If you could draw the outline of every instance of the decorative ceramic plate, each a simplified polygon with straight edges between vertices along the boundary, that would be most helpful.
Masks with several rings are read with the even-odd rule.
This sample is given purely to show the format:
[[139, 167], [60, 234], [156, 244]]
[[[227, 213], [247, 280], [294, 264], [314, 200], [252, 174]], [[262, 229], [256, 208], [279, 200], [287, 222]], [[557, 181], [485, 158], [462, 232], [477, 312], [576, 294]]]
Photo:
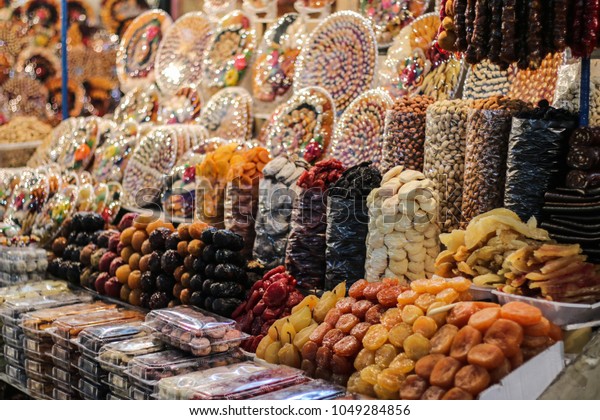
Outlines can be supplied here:
[[101, 133], [100, 127], [101, 123], [100, 119], [96, 117], [89, 117], [84, 119], [79, 119], [79, 124], [71, 134], [66, 136], [68, 137], [65, 143], [65, 147], [57, 162], [65, 169], [70, 170], [84, 171], [88, 166], [94, 156], [95, 151], [98, 144]]
[[369, 19], [373, 24], [379, 48], [390, 46], [395, 36], [397, 36], [401, 29], [418, 17], [424, 14], [428, 7], [430, 2], [429, 0], [361, 0], [360, 5], [361, 14]]
[[53, 240], [60, 229], [63, 222], [74, 213], [79, 192], [77, 187], [72, 185], [67, 185], [62, 188], [46, 202], [40, 212], [35, 217], [31, 233], [39, 237], [40, 246], [45, 246]]
[[113, 181], [120, 182], [129, 159], [139, 140], [138, 134], [140, 129], [137, 124], [133, 122], [122, 124], [114, 134], [106, 141], [104, 145], [96, 149], [94, 163], [92, 173], [96, 181], [103, 182]]
[[131, 23], [122, 37], [118, 51], [116, 64], [118, 77], [123, 91], [128, 91], [136, 87], [146, 87], [155, 81], [155, 61], [159, 45], [172, 22], [171, 18], [166, 12], [158, 10], [151, 10], [142, 14]]
[[38, 171], [29, 171], [23, 173], [19, 183], [14, 189], [7, 208], [4, 218], [4, 223], [10, 226], [15, 226], [21, 229], [19, 233], [25, 235], [29, 234], [36, 215], [41, 210], [49, 196], [49, 184], [46, 176]]
[[103, 24], [111, 33], [119, 35], [123, 34], [125, 31], [127, 26], [137, 17], [149, 9], [151, 8], [145, 0], [107, 0], [102, 4], [101, 11], [101, 19]]
[[389, 50], [385, 61], [380, 71], [380, 85], [386, 89], [393, 97], [410, 96], [425, 94], [439, 100], [446, 99], [452, 96], [457, 86], [461, 69], [461, 63], [451, 53], [444, 53], [434, 44], [440, 24], [440, 19], [435, 13], [429, 13], [417, 19], [400, 31]]
[[[51, 79], [46, 82], [46, 86], [48, 90], [48, 102], [46, 106], [46, 111], [47, 117], [50, 122], [57, 122], [62, 120], [62, 81], [60, 77]], [[68, 80], [67, 86], [68, 94], [69, 117], [76, 117], [80, 115], [83, 107], [85, 91], [82, 85], [73, 80]]]
[[204, 82], [206, 87], [210, 89], [219, 89], [225, 87], [237, 86], [241, 81], [247, 70], [257, 42], [255, 31], [252, 27], [250, 19], [246, 14], [240, 11], [235, 11], [220, 19], [215, 35], [205, 53], [204, 66]]
[[48, 80], [58, 76], [60, 71], [60, 63], [52, 50], [40, 47], [29, 47], [22, 51], [17, 58], [16, 66], [16, 70], [25, 74], [32, 78], [44, 83]]
[[181, 86], [188, 86], [195, 87], [199, 86], [202, 77], [204, 53], [213, 36], [213, 25], [205, 15], [199, 12], [184, 14], [169, 28], [159, 46], [156, 57], [156, 82], [163, 95], [171, 95], [178, 91]]
[[310, 35], [303, 49], [296, 67], [296, 71], [294, 83], [296, 90], [312, 86], [322, 87], [331, 95], [334, 101], [336, 111], [341, 113], [356, 97], [373, 86], [375, 77], [377, 53], [377, 45], [371, 23], [357, 12], [344, 11], [333, 14], [320, 23]]
[[386, 112], [392, 106], [393, 101], [387, 92], [381, 89], [374, 89], [364, 93], [354, 100], [344, 112], [336, 125], [331, 155], [342, 162], [347, 167], [351, 167], [365, 161], [372, 161], [377, 167], [381, 160], [383, 138], [385, 123]]
[[138, 146], [133, 153], [125, 171], [122, 184], [125, 195], [123, 203], [141, 208], [156, 202], [160, 196], [165, 174], [168, 174], [176, 162], [177, 157], [178, 141], [174, 131], [165, 126], [160, 126], [152, 129], [141, 139]]
[[293, 81], [296, 60], [300, 53], [304, 37], [304, 23], [298, 14], [292, 13], [283, 16], [266, 31], [257, 53], [253, 68], [252, 91], [255, 99], [265, 102], [276, 102], [282, 100], [291, 89]]
[[322, 158], [328, 153], [333, 132], [335, 116], [335, 108], [332, 98], [323, 88], [312, 87], [298, 91], [285, 103], [279, 106], [261, 132], [261, 138], [274, 157], [285, 154], [297, 154], [312, 163]]
[[204, 101], [201, 94], [195, 88], [187, 87], [183, 87], [170, 97], [161, 101], [158, 119], [161, 124], [179, 124], [192, 123], [196, 122], [200, 115]]
[[143, 123], [156, 122], [158, 118], [159, 105], [160, 99], [158, 90], [154, 84], [146, 88], [134, 88], [125, 95], [117, 106], [114, 113], [113, 120], [119, 124], [130, 121], [138, 123]]
[[213, 95], [203, 108], [200, 117], [199, 123], [207, 129], [209, 137], [218, 137], [230, 140], [238, 139], [245, 140], [249, 140], [252, 135], [252, 99], [248, 92], [242, 88], [233, 87], [231, 88], [226, 88]]

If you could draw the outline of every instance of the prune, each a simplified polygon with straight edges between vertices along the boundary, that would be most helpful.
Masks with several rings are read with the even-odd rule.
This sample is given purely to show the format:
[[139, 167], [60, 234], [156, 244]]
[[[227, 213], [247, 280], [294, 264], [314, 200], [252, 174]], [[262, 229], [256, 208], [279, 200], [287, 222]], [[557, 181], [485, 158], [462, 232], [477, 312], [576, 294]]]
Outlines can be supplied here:
[[366, 300], [360, 300], [353, 304], [352, 309], [352, 313], [356, 316], [361, 320], [365, 320], [365, 316], [367, 312], [370, 308], [374, 306], [374, 303], [371, 302]]
[[215, 274], [216, 265], [212, 264], [207, 264], [204, 272], [206, 276], [206, 277], [213, 278], [214, 278]]
[[314, 362], [316, 359], [316, 354], [319, 347], [319, 344], [313, 341], [308, 340], [310, 341], [306, 342], [304, 346], [302, 347], [301, 352], [303, 359], [308, 360]]
[[145, 272], [141, 274], [140, 281], [140, 289], [144, 292], [153, 292], [155, 289], [155, 276], [150, 272]]
[[243, 256], [238, 252], [233, 251], [226, 249], [218, 249], [215, 257], [217, 263], [230, 263], [239, 266], [243, 266], [245, 263]]
[[448, 324], [441, 327], [434, 335], [431, 340], [432, 348], [430, 353], [441, 354], [449, 354], [451, 349], [454, 338], [459, 331], [458, 327]]
[[488, 330], [483, 339], [485, 343], [492, 344], [500, 348], [506, 357], [512, 357], [518, 352], [523, 339], [523, 329], [520, 325], [513, 321], [505, 319], [498, 319]]
[[161, 256], [161, 267], [164, 272], [171, 274], [175, 271], [175, 269], [183, 263], [183, 258], [174, 250], [168, 250]]
[[181, 241], [181, 239], [177, 231], [170, 233], [170, 235], [166, 238], [165, 243], [165, 248], [168, 250], [177, 250], [178, 246]]
[[361, 343], [363, 339], [369, 329], [371, 325], [370, 323], [365, 322], [361, 322], [354, 326], [350, 332], [350, 335], [354, 337]]
[[156, 290], [159, 291], [164, 292], [168, 292], [172, 291], [173, 287], [175, 284], [175, 280], [172, 276], [165, 274], [162, 273], [157, 276], [155, 281], [156, 285]]
[[466, 391], [460, 388], [456, 387], [454, 387], [447, 391], [442, 398], [442, 400], [472, 400], [474, 396], [470, 394]]
[[332, 326], [332, 329], [334, 327], [341, 316], [342, 314], [340, 310], [336, 308], [333, 308], [328, 311], [326, 316], [325, 317], [324, 322], [327, 323]]
[[241, 268], [232, 264], [227, 263], [217, 265], [215, 269], [214, 278], [221, 281], [236, 281], [242, 283], [247, 280], [247, 275], [245, 271]]
[[201, 274], [204, 274], [205, 272], [206, 267], [206, 263], [200, 258], [193, 258], [192, 267], [193, 272]]
[[513, 321], [523, 326], [531, 326], [540, 322], [542, 318], [542, 313], [540, 309], [523, 302], [513, 301], [503, 305], [500, 310], [500, 316], [505, 319]]
[[431, 348], [431, 344], [429, 339], [418, 333], [415, 333], [405, 339], [403, 344], [403, 348], [407, 356], [413, 360], [418, 360], [423, 357], [430, 353]]
[[381, 319], [381, 323], [389, 330], [402, 322], [402, 311], [398, 308], [390, 308], [382, 315]]
[[[350, 332], [360, 321], [356, 316], [350, 313], [346, 313], [341, 315], [335, 324], [335, 328], [340, 329], [344, 334], [349, 334]], [[327, 323], [327, 316], [325, 321]]]
[[377, 304], [369, 309], [365, 314], [364, 320], [372, 324], [376, 324], [380, 323], [381, 317], [384, 312], [385, 312], [386, 308], [379, 304]]
[[108, 248], [109, 239], [112, 234], [112, 232], [108, 231], [102, 231], [98, 236], [97, 240], [97, 244], [99, 248]]
[[402, 322], [389, 330], [388, 335], [388, 339], [390, 343], [399, 348], [403, 348], [403, 344], [406, 338], [413, 334], [412, 327], [408, 324]]
[[209, 227], [202, 231], [200, 239], [206, 244], [209, 245], [213, 243], [213, 239], [214, 235], [218, 230], [217, 228], [213, 227]]
[[318, 368], [329, 370], [330, 368], [333, 353], [331, 349], [324, 346], [320, 346], [316, 353], [316, 364]]
[[341, 356], [337, 354], [333, 354], [331, 361], [331, 369], [334, 374], [349, 375], [355, 371], [352, 364], [352, 358], [348, 357]]
[[149, 255], [148, 264], [148, 268], [151, 272], [155, 273], [159, 273], [161, 270], [161, 256], [158, 252], [154, 251]]
[[387, 343], [382, 346], [376, 350], [375, 355], [375, 363], [379, 366], [383, 368], [387, 368], [397, 355], [396, 348], [391, 344]]
[[436, 333], [437, 329], [437, 324], [433, 318], [426, 316], [421, 316], [415, 320], [412, 326], [413, 332], [421, 334], [427, 338], [431, 338]]
[[454, 384], [454, 380], [455, 376], [458, 371], [462, 366], [461, 362], [457, 360], [452, 357], [445, 357], [438, 361], [431, 372], [429, 379], [431, 385], [437, 386], [448, 389]]
[[151, 293], [143, 292], [141, 292], [140, 297], [140, 306], [144, 308], [149, 308]]
[[410, 325], [412, 325], [417, 318], [424, 315], [424, 313], [422, 309], [415, 305], [406, 305], [402, 310], [402, 320], [406, 323]]
[[233, 298], [239, 298], [244, 297], [245, 292], [243, 287], [239, 283], [231, 282], [215, 282], [210, 285], [210, 293], [213, 297], [220, 298], [224, 297]]
[[504, 362], [505, 357], [501, 349], [493, 344], [482, 343], [473, 347], [469, 352], [467, 358], [468, 363], [475, 365], [482, 366], [483, 368], [491, 370], [499, 367]]
[[172, 232], [166, 228], [162, 227], [154, 230], [148, 237], [148, 239], [153, 250], [156, 251], [164, 250], [166, 241]]
[[484, 333], [496, 320], [500, 318], [500, 308], [485, 308], [473, 314], [468, 321], [468, 325]]
[[356, 299], [352, 297], [347, 297], [340, 299], [336, 304], [336, 308], [339, 309], [342, 314], [347, 314], [352, 312], [352, 308], [354, 304], [355, 302], [356, 304]]
[[403, 291], [405, 287], [397, 286], [392, 286], [394, 287], [385, 288], [379, 291], [376, 296], [377, 301], [383, 306], [387, 308], [391, 308], [396, 306], [398, 297]]
[[369, 284], [369, 282], [363, 279], [356, 281], [349, 289], [348, 292], [348, 296], [357, 299], [362, 299], [364, 296], [364, 290]]
[[388, 338], [388, 331], [384, 326], [380, 324], [376, 324], [371, 326], [364, 337], [362, 341], [364, 347], [370, 350], [376, 350], [386, 343]]
[[[205, 299], [201, 292], [197, 291], [195, 291], [191, 294], [190, 299], [190, 303], [195, 306], [199, 307], [208, 306], [205, 302]], [[212, 305], [212, 300], [211, 303]]]
[[375, 364], [375, 351], [370, 350], [366, 349], [362, 349], [357, 355], [354, 361], [354, 368], [358, 371], [362, 370], [368, 366]]
[[336, 355], [343, 357], [349, 357], [349, 358], [354, 356], [359, 352], [360, 348], [360, 343], [355, 337], [351, 336], [346, 336], [334, 344], [333, 350]]
[[454, 385], [466, 391], [474, 396], [477, 395], [488, 387], [490, 383], [490, 376], [487, 370], [481, 366], [473, 365], [468, 365], [461, 368], [455, 375]]
[[430, 354], [418, 360], [415, 364], [415, 373], [420, 376], [424, 379], [428, 381], [430, 377], [431, 373], [437, 362], [444, 358], [444, 356], [440, 354]]
[[482, 343], [482, 335], [480, 331], [468, 325], [459, 330], [453, 341], [450, 352], [450, 356], [464, 363], [467, 359], [468, 352], [476, 345]]
[[539, 322], [533, 325], [528, 326], [524, 327], [524, 334], [529, 336], [536, 337], [548, 336], [551, 327], [550, 323], [547, 319], [543, 317]]
[[216, 256], [216, 252], [217, 248], [213, 245], [208, 245], [203, 248], [202, 255], [202, 260], [208, 264], [217, 262], [216, 261], [215, 256]]
[[360, 371], [360, 378], [364, 381], [372, 385], [378, 384], [377, 383], [377, 378], [383, 369], [380, 366], [376, 365], [371, 365], [366, 367]]
[[225, 248], [229, 249], [233, 251], [238, 251], [242, 250], [244, 246], [244, 242], [242, 237], [228, 230], [219, 230], [213, 234], [212, 243], [218, 248]]
[[378, 376], [377, 380], [377, 384], [383, 388], [389, 391], [395, 392], [397, 399], [399, 389], [402, 382], [404, 378], [400, 375], [397, 374], [389, 369], [383, 369]]
[[78, 232], [71, 232], [68, 237], [67, 240], [67, 244], [71, 245], [75, 245]]
[[421, 397], [422, 400], [440, 400], [446, 392], [446, 390], [442, 388], [435, 386], [430, 386], [423, 394]]
[[219, 298], [215, 299], [212, 305], [212, 311], [221, 316], [230, 317], [233, 312], [242, 302], [240, 299], [232, 297], [228, 298]]
[[315, 362], [307, 359], [304, 359], [301, 364], [301, 368], [305, 373], [306, 375], [310, 377], [314, 376], [315, 371], [316, 367]]
[[169, 300], [167, 293], [163, 292], [156, 292], [151, 295], [149, 302], [149, 306], [151, 310], [159, 309], [167, 307]]
[[317, 327], [309, 337], [309, 340], [314, 342], [318, 344], [316, 345], [320, 345], [323, 341], [324, 336], [333, 328], [332, 326], [326, 323], [322, 323]]
[[428, 383], [422, 378], [417, 375], [409, 375], [401, 385], [399, 390], [401, 399], [410, 400], [416, 400], [421, 398], [425, 391], [428, 387]]
[[75, 240], [75, 244], [80, 246], [84, 246], [91, 242], [91, 235], [87, 233], [83, 232], [79, 232], [81, 233], [78, 233]]
[[81, 264], [78, 262], [71, 262], [67, 270], [67, 275], [66, 277], [68, 281], [72, 283], [79, 284], [81, 275]]
[[345, 337], [345, 334], [341, 331], [337, 329], [333, 328], [324, 335], [322, 342], [322, 346], [324, 346], [330, 349], [333, 349], [334, 345], [343, 338]]
[[514, 370], [519, 367], [524, 363], [524, 351], [520, 350], [516, 353], [516, 354], [509, 359], [511, 365], [511, 369]]
[[365, 298], [371, 301], [376, 302], [377, 300], [377, 294], [382, 290], [386, 288], [387, 288], [387, 286], [381, 282], [378, 282], [374, 283], [369, 283], [363, 290], [363, 294]]

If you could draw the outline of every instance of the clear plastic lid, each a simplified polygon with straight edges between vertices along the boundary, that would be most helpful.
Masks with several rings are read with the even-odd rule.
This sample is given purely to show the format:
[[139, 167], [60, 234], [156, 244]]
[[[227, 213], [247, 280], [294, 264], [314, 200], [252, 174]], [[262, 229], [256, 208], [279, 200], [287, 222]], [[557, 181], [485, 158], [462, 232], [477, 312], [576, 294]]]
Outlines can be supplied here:
[[16, 348], [5, 343], [4, 348], [4, 357], [10, 362], [16, 365], [23, 366], [25, 358], [24, 352], [22, 349]]
[[100, 382], [106, 377], [107, 373], [100, 366], [98, 362], [89, 358], [84, 356], [79, 356], [77, 363], [77, 367], [81, 376], [89, 379]]
[[111, 389], [111, 391], [120, 395], [124, 395], [128, 396], [129, 382], [128, 377], [114, 373], [115, 372], [109, 372], [106, 382]]
[[55, 387], [52, 391], [52, 399], [55, 400], [71, 400], [73, 396], [69, 393]]
[[29, 359], [25, 359], [25, 369], [28, 376], [41, 381], [44, 381], [51, 375], [53, 366], [52, 364], [46, 363], [41, 362]]
[[16, 366], [10, 365], [6, 365], [5, 370], [6, 375], [8, 376], [10, 380], [16, 383], [25, 385], [24, 384], [26, 383], [27, 377], [24, 369]]
[[139, 338], [148, 335], [147, 329], [138, 322], [123, 324], [112, 324], [88, 328], [82, 331], [77, 338], [77, 343], [81, 351], [89, 357], [96, 358], [100, 349], [104, 345], [112, 342], [121, 341], [133, 338]]
[[23, 341], [23, 346], [24, 352], [26, 357], [30, 359], [42, 362], [52, 362], [51, 353], [53, 342], [42, 342], [25, 337]]
[[98, 301], [97, 302], [81, 303], [54, 308], [38, 310], [24, 314], [21, 318], [21, 325], [26, 336], [38, 339], [47, 337], [45, 330], [52, 327], [52, 323], [59, 318], [71, 315], [80, 315], [86, 313], [94, 312], [114, 308], [117, 306]]
[[209, 369], [204, 371], [163, 379], [158, 384], [160, 399], [244, 399], [270, 392], [295, 384], [306, 381], [302, 371], [284, 366], [277, 366], [262, 364], [252, 361]]
[[23, 330], [19, 327], [12, 326], [8, 325], [3, 325], [1, 331], [2, 331], [2, 335], [5, 341], [16, 341], [21, 342], [23, 337]]
[[97, 359], [103, 369], [115, 373], [120, 374], [126, 369], [128, 364], [134, 357], [160, 351], [164, 349], [164, 344], [156, 338], [151, 336], [144, 337], [106, 344], [101, 348]]
[[21, 283], [17, 285], [13, 285], [0, 288], [0, 304], [3, 304], [6, 300], [19, 299], [29, 296], [59, 294], [68, 291], [68, 284], [64, 281], [43, 280], [45, 281], [40, 281]]
[[31, 378], [27, 379], [27, 389], [37, 398], [47, 398], [51, 395], [53, 387], [50, 382], [39, 381]]
[[68, 348], [63, 347], [57, 344], [52, 346], [51, 357], [55, 365], [60, 367], [63, 369], [71, 371], [74, 370], [74, 366], [77, 361], [79, 354]]
[[326, 400], [333, 399], [345, 394], [346, 391], [344, 387], [327, 382], [323, 380], [313, 380], [311, 381], [295, 385], [272, 392], [253, 398], [251, 399], [262, 400]]
[[[70, 374], [66, 371], [57, 367], [53, 367], [50, 379], [53, 384], [58, 388], [63, 391], [71, 394], [75, 393], [77, 389], [79, 380], [79, 376]], [[68, 383], [58, 378], [67, 376], [71, 379]]]
[[39, 309], [63, 306], [79, 302], [92, 301], [91, 296], [86, 294], [78, 294], [70, 292], [65, 292], [48, 296], [40, 295], [26, 297], [22, 299], [10, 300], [5, 301], [0, 310], [0, 318], [5, 324], [18, 325], [20, 316], [24, 313]]
[[94, 400], [105, 399], [108, 392], [107, 388], [105, 386], [97, 384], [91, 381], [81, 378], [78, 382], [78, 389], [81, 396], [86, 399], [90, 399]]
[[60, 381], [64, 383], [73, 383], [74, 380], [78, 379], [79, 375], [76, 374], [68, 370], [63, 369], [56, 366], [54, 366], [51, 371], [51, 377], [58, 381]]
[[139, 388], [135, 386], [131, 386], [129, 389], [129, 398], [132, 400], [149, 400], [153, 399], [152, 394], [152, 393], [142, 388]]
[[110, 393], [109, 392], [106, 396], [106, 400], [127, 400], [130, 398], [125, 398], [125, 397]]

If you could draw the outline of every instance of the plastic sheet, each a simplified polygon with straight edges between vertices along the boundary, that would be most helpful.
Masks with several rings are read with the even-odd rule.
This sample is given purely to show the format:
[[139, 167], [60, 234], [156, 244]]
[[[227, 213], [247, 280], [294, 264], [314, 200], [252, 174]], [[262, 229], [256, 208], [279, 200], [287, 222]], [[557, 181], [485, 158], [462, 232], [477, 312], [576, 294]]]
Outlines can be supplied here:
[[576, 124], [575, 117], [567, 112], [553, 109], [538, 109], [535, 113], [521, 115], [513, 118], [508, 150], [504, 205], [508, 209], [513, 211], [523, 220], [527, 220], [533, 216], [540, 218], [544, 200], [544, 193], [558, 183], [565, 170], [564, 154], [568, 136]]
[[467, 120], [470, 102], [462, 100], [437, 102], [429, 107], [427, 111], [424, 152], [424, 160], [423, 171], [425, 176], [433, 182], [440, 199], [440, 208], [439, 221], [442, 232], [449, 232], [459, 227], [461, 218], [465, 156], [467, 124]]
[[262, 171], [264, 176], [259, 185], [259, 199], [255, 227], [256, 237], [253, 251], [254, 257], [260, 260], [268, 268], [274, 268], [284, 263], [288, 235], [290, 228], [290, 222], [294, 197], [293, 187], [302, 173], [308, 168], [308, 163], [300, 159], [278, 157], [267, 164]]
[[326, 255], [326, 267], [325, 290], [331, 290], [342, 281], [347, 281], [347, 287], [364, 277], [364, 271], [369, 217], [366, 199], [371, 190], [379, 185], [381, 181], [381, 174], [368, 161], [347, 170], [329, 191], [327, 208]]
[[[580, 104], [580, 88], [581, 60], [567, 62], [559, 67], [557, 81], [554, 98], [552, 105], [557, 108], [564, 108], [571, 112], [578, 112]], [[592, 127], [600, 125], [600, 60], [592, 59], [590, 62], [590, 104], [589, 123]]]

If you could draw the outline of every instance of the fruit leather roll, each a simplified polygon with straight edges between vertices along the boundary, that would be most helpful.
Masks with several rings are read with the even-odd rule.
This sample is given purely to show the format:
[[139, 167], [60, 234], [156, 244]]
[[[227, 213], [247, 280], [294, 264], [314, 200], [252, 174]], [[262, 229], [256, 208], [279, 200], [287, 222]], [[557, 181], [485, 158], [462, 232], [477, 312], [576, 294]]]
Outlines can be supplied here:
[[573, 188], [593, 188], [600, 187], [600, 170], [587, 172], [579, 170], [573, 170], [568, 173], [566, 183], [567, 186]]
[[490, 0], [489, 4], [491, 16], [490, 22], [489, 43], [488, 59], [493, 63], [498, 64], [500, 61], [500, 52], [502, 44], [502, 18], [503, 0]]
[[580, 127], [573, 132], [569, 140], [570, 147], [600, 147], [600, 127]]
[[586, 170], [593, 169], [600, 169], [600, 147], [574, 147], [569, 150], [567, 160], [568, 164], [571, 168], [576, 169]]
[[502, 44], [500, 54], [500, 58], [505, 64], [509, 64], [517, 60], [517, 53], [516, 49], [517, 37], [517, 19], [516, 0], [505, 0], [502, 12]]
[[466, 23], [466, 16], [467, 0], [454, 0], [454, 11], [455, 9], [454, 21], [456, 29], [456, 34], [457, 38], [456, 43], [457, 49], [460, 51], [465, 51], [468, 46], [467, 40]]
[[553, 22], [552, 32], [553, 36], [553, 45], [555, 51], [561, 51], [567, 46], [566, 42], [567, 34], [567, 21], [569, 0], [552, 0], [551, 4], [546, 7], [552, 8]]
[[528, 15], [527, 24], [527, 33], [526, 37], [527, 45], [527, 52], [529, 56], [529, 67], [536, 70], [540, 65], [545, 53], [543, 50], [543, 31], [544, 33], [542, 18], [542, 0], [530, 0], [528, 3], [528, 7], [527, 11]]
[[467, 62], [471, 64], [475, 64], [479, 62], [487, 55], [489, 35], [489, 29], [491, 18], [491, 12], [489, 8], [489, 0], [477, 0], [475, 7], [475, 18], [473, 24], [473, 34], [465, 56]]

